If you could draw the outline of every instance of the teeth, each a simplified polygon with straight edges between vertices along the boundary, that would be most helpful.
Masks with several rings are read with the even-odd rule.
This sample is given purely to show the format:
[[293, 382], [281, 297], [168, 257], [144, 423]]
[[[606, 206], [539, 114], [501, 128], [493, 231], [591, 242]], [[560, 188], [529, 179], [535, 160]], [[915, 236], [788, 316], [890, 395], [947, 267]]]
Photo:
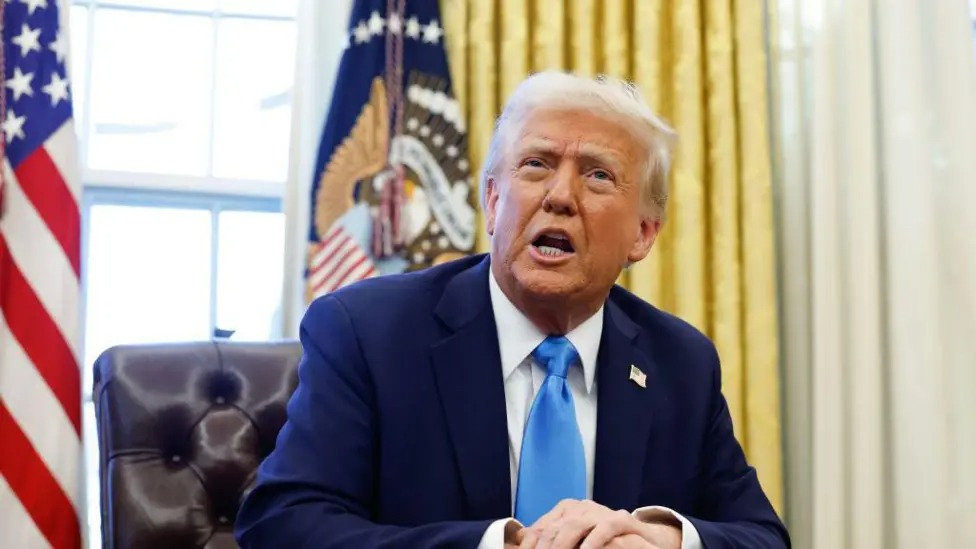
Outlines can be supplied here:
[[544, 237], [545, 236], [546, 236], [550, 238], [562, 240], [569, 240], [567, 239], [569, 238], [562, 234], [559, 234], [545, 233]]
[[538, 246], [537, 248], [543, 255], [550, 256], [560, 256], [568, 253], [558, 248], [547, 246]]

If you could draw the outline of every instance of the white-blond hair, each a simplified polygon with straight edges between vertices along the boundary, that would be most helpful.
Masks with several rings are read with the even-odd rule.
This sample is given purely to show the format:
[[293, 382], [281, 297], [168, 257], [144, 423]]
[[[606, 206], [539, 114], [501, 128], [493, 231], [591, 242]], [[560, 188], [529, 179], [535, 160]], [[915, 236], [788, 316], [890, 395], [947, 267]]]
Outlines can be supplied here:
[[496, 123], [481, 175], [480, 188], [482, 208], [486, 207], [486, 188], [489, 177], [494, 177], [510, 143], [513, 123], [524, 120], [535, 109], [578, 110], [587, 111], [621, 121], [630, 134], [645, 145], [646, 154], [640, 182], [640, 196], [645, 214], [663, 222], [668, 198], [667, 179], [676, 133], [651, 110], [634, 84], [621, 80], [603, 76], [588, 78], [557, 71], [547, 71], [534, 74], [519, 84], [510, 97]]

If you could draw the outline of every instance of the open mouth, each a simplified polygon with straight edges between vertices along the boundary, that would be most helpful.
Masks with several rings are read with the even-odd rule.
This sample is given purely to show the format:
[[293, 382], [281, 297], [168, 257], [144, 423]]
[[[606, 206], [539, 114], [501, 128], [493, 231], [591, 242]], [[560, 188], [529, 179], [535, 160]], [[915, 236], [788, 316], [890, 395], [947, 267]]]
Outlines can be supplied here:
[[568, 236], [562, 233], [548, 232], [543, 232], [531, 244], [543, 255], [549, 257], [558, 257], [573, 253], [575, 251]]

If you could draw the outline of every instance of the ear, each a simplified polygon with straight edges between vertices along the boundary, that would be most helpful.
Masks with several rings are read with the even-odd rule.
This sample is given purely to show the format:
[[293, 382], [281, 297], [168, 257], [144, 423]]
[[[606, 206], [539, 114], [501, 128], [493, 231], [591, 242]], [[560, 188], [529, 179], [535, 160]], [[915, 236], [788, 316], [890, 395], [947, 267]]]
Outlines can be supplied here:
[[485, 191], [485, 215], [486, 231], [488, 235], [493, 235], [499, 195], [497, 181], [493, 176], [487, 176]]
[[629, 263], [637, 263], [646, 257], [650, 251], [660, 230], [661, 224], [661, 220], [650, 217], [642, 217], [637, 235], [628, 256]]

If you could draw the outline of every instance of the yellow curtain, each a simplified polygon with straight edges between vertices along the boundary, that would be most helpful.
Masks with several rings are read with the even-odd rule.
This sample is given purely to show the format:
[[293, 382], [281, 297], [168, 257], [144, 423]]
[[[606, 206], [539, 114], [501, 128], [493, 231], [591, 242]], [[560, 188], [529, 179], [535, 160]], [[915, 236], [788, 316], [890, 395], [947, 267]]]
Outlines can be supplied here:
[[[496, 118], [510, 92], [529, 73], [545, 69], [564, 69], [587, 75], [607, 74], [635, 81], [655, 111], [671, 123], [680, 135], [672, 176], [668, 220], [651, 256], [622, 275], [621, 283], [646, 300], [691, 322], [713, 338], [723, 361], [723, 385], [739, 439], [773, 503], [782, 512], [782, 470], [777, 327], [768, 110], [763, 1], [757, 0], [448, 0], [440, 0], [455, 91], [468, 117], [471, 166], [480, 167]], [[482, 232], [478, 249], [488, 249]]]

